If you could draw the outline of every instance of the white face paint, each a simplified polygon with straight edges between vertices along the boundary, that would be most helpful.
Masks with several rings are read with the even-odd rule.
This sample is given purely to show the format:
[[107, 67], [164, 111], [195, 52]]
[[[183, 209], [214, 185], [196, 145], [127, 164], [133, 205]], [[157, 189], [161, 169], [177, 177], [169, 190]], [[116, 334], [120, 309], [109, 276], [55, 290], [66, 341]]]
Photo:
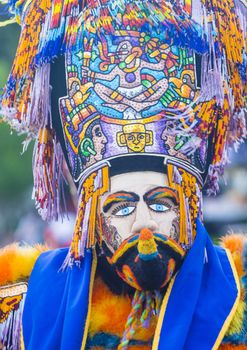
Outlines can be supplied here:
[[169, 187], [167, 176], [162, 173], [149, 171], [145, 172], [134, 172], [117, 175], [112, 177], [110, 183], [110, 191], [105, 194], [102, 199], [102, 205], [101, 212], [105, 222], [105, 229], [109, 228], [110, 232], [109, 236], [116, 236], [110, 238], [111, 242], [109, 242], [115, 249], [121, 242], [133, 234], [140, 232], [144, 228], [148, 228], [151, 232], [164, 234], [176, 240], [178, 236], [179, 219], [178, 212], [178, 201], [176, 192]]

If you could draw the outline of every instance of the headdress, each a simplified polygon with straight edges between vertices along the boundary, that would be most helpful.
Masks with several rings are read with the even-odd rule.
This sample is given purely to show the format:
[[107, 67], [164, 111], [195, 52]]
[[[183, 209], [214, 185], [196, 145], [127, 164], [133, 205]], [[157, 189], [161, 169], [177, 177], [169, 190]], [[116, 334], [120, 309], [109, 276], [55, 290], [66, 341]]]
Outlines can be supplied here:
[[48, 219], [59, 214], [61, 166], [63, 156], [53, 126], [50, 103], [50, 65], [57, 56], [64, 55], [67, 86], [67, 94], [59, 98], [59, 105], [64, 142], [72, 175], [78, 187], [80, 197], [74, 235], [67, 262], [79, 261], [83, 255], [85, 247], [92, 247], [96, 241], [96, 231], [100, 241], [102, 229], [97, 219], [100, 206], [100, 196], [109, 189], [109, 170], [112, 160], [141, 156], [162, 157], [166, 165], [169, 183], [178, 193], [180, 202], [180, 243], [188, 247], [192, 244], [195, 234], [195, 219], [200, 213], [202, 187], [210, 194], [218, 191], [218, 179], [228, 161], [228, 152], [231, 147], [237, 147], [246, 135], [246, 2], [239, 0], [185, 0], [181, 1], [149, 0], [88, 0], [86, 4], [73, 0], [44, 0], [30, 1], [9, 2], [9, 10], [21, 24], [22, 30], [15, 60], [1, 99], [1, 113], [12, 126], [21, 132], [27, 132], [28, 139], [35, 138], [36, 142], [33, 164], [34, 170], [34, 196], [38, 208], [43, 218]]

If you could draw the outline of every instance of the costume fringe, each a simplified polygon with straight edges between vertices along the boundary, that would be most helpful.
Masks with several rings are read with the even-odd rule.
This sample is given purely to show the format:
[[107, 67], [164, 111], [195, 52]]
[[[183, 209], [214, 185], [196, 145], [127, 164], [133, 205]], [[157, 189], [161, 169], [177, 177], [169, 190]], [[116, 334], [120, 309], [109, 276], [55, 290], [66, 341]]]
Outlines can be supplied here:
[[39, 136], [34, 147], [33, 160], [34, 188], [33, 186], [32, 200], [34, 198], [36, 207], [43, 220], [51, 220], [53, 219], [58, 220], [59, 214], [62, 218], [64, 209], [67, 207], [64, 199], [63, 179], [63, 170], [64, 158], [60, 144], [57, 142], [55, 134], [49, 123], [40, 128]]
[[164, 37], [169, 37], [169, 33], [173, 40], [174, 44], [180, 45], [183, 47], [189, 47], [200, 53], [206, 52], [208, 47], [206, 41], [204, 40], [203, 33], [199, 25], [191, 19], [191, 17], [178, 2], [174, 5], [172, 2], [160, 0], [120, 0], [110, 1], [90, 0], [82, 14], [81, 22], [83, 23], [83, 29], [92, 35], [93, 32], [100, 37], [100, 33], [112, 33], [117, 30], [123, 31], [130, 30], [136, 27], [140, 31], [150, 32], [155, 30], [159, 25], [160, 30], [160, 34], [163, 33]]
[[[22, 317], [26, 295], [26, 291], [22, 296], [20, 303], [19, 301], [18, 309], [15, 310], [15, 309], [11, 311], [7, 318], [4, 322], [0, 323], [0, 339], [1, 349], [6, 350], [20, 350], [21, 348], [21, 335], [22, 321]], [[0, 290], [0, 298], [1, 296], [1, 288]], [[26, 289], [27, 292], [27, 285], [25, 285]]]
[[[33, 88], [35, 89], [36, 85], [34, 82], [36, 70], [37, 68], [35, 60], [38, 51], [39, 41], [45, 19], [51, 5], [50, 0], [39, 0], [31, 2], [25, 14], [25, 16], [21, 25], [22, 29], [16, 55], [9, 78], [1, 98], [1, 104], [4, 110], [0, 112], [3, 113], [8, 109], [15, 109], [16, 113], [15, 118], [18, 123], [15, 123], [14, 127], [17, 127], [17, 131], [22, 131], [30, 134], [36, 136], [38, 130], [42, 121], [42, 115], [38, 115], [38, 121], [36, 118], [39, 113], [39, 110], [30, 110], [31, 99], [33, 96]], [[9, 119], [10, 125], [12, 120], [7, 114], [4, 118]], [[49, 75], [46, 70], [46, 79], [49, 83]], [[31, 113], [35, 112], [35, 118], [33, 122]], [[39, 109], [39, 104], [35, 106]], [[30, 38], [32, 38], [31, 45], [30, 42]], [[43, 96], [40, 95], [41, 100]]]
[[77, 0], [55, 0], [53, 3], [52, 9], [50, 14], [51, 20], [47, 29], [47, 36], [42, 37], [40, 41], [39, 52], [36, 58], [37, 65], [43, 64], [43, 62], [49, 62], [58, 56], [62, 54], [71, 49], [76, 42], [77, 38], [77, 34], [79, 29], [79, 5]]
[[80, 265], [81, 258], [84, 256], [85, 249], [90, 248], [96, 244], [96, 237], [100, 243], [102, 240], [102, 231], [100, 226], [96, 226], [97, 222], [97, 216], [100, 202], [100, 198], [109, 188], [109, 180], [108, 167], [106, 166], [89, 175], [85, 181], [81, 185], [79, 191], [79, 197], [76, 221], [72, 241], [69, 252], [63, 264], [62, 269], [66, 268], [67, 266], [71, 266], [75, 263]]
[[[2, 96], [0, 114], [19, 132], [26, 132], [29, 139], [34, 138], [38, 139], [35, 147], [34, 164], [35, 171], [34, 176], [35, 180], [34, 195], [39, 210], [43, 218], [48, 219], [58, 216], [60, 200], [59, 188], [61, 173], [61, 162], [62, 156], [54, 135], [50, 121], [49, 92], [49, 63], [56, 57], [68, 51], [83, 47], [82, 34], [87, 34], [89, 44], [91, 39], [102, 38], [102, 33], [111, 33], [116, 30], [126, 32], [132, 28], [149, 32], [159, 27], [164, 37], [171, 37], [175, 45], [191, 48], [202, 56], [201, 93], [194, 104], [188, 107], [184, 114], [180, 110], [176, 117], [181, 119], [182, 124], [191, 137], [190, 147], [182, 150], [187, 154], [193, 153], [201, 147], [206, 147], [211, 136], [209, 154], [213, 154], [209, 167], [205, 186], [209, 195], [218, 192], [218, 179], [228, 161], [229, 151], [232, 147], [236, 149], [247, 135], [246, 89], [246, 30], [247, 8], [241, 0], [201, 0], [198, 6], [202, 19], [198, 25], [194, 19], [198, 20], [198, 16], [192, 13], [191, 8], [182, 6], [179, 2], [160, 0], [89, 0], [86, 5], [75, 0], [33, 0], [12, 0], [7, 3], [10, 13], [21, 25], [22, 29], [14, 63]], [[75, 232], [70, 252], [72, 259], [68, 258], [69, 262], [79, 260], [85, 247], [91, 247], [95, 242], [95, 218], [98, 209], [99, 195], [97, 184], [98, 172], [89, 176], [88, 181], [95, 184], [92, 193], [81, 184], [80, 200], [85, 201], [86, 193], [90, 193], [88, 200], [79, 206]], [[180, 239], [186, 245], [190, 245], [195, 234], [195, 226], [188, 221], [190, 217], [193, 221], [199, 210], [198, 188], [192, 177], [177, 169], [172, 176], [177, 177], [175, 184], [181, 199]], [[200, 117], [199, 127], [195, 128], [196, 117]], [[184, 194], [191, 187], [191, 194]]]
[[[57, 140], [55, 132], [52, 127], [51, 117], [50, 96], [50, 88], [48, 76], [50, 75], [50, 65], [47, 64], [37, 69], [32, 90], [33, 94], [30, 105], [30, 113], [32, 120], [28, 120], [29, 124], [39, 126], [38, 136], [36, 139], [33, 156], [33, 163], [34, 185], [32, 198], [35, 199], [36, 207], [43, 220], [47, 220], [58, 219], [59, 214], [62, 215], [62, 208], [66, 207], [64, 202], [62, 206], [61, 200], [63, 202], [63, 186], [62, 182], [63, 178], [63, 170], [64, 158], [61, 147]], [[39, 120], [39, 116], [42, 116], [42, 121]]]
[[180, 225], [179, 238], [179, 242], [182, 246], [186, 248], [190, 248], [193, 243], [194, 239], [196, 235], [196, 220], [198, 216], [201, 217], [202, 198], [201, 193], [201, 188], [199, 188], [198, 181], [193, 175], [181, 168], [179, 168], [174, 165], [168, 164], [167, 166], [168, 182], [170, 187], [177, 191], [179, 198], [179, 221]]
[[209, 169], [206, 186], [208, 195], [215, 194], [219, 191], [218, 181], [224, 170], [229, 158], [228, 156], [231, 148], [237, 149], [239, 145], [247, 137], [247, 107], [246, 102], [247, 84], [246, 67], [247, 69], [246, 49], [247, 7], [241, 1], [223, 0], [202, 0], [202, 5], [204, 17], [204, 30], [207, 35], [210, 49], [210, 56], [203, 58], [202, 67], [202, 94], [204, 98], [209, 100], [211, 96], [215, 95], [217, 103], [222, 109], [222, 119], [217, 122], [218, 134], [216, 135], [215, 156]]

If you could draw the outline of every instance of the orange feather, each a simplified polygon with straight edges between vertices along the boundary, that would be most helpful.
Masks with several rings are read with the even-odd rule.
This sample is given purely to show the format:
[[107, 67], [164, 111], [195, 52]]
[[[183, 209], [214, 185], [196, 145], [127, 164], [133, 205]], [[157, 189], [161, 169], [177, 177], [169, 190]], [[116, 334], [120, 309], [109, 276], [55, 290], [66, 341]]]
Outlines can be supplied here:
[[219, 350], [247, 350], [247, 345], [236, 345], [226, 344], [222, 344], [219, 348]]
[[[117, 295], [113, 294], [107, 286], [103, 282], [99, 277], [97, 277], [94, 284], [92, 299], [91, 318], [90, 322], [89, 331], [90, 337], [100, 332], [117, 335], [121, 338], [124, 332], [126, 322], [128, 317], [131, 310], [131, 299], [126, 295]], [[146, 328], [142, 327], [138, 327], [135, 333], [134, 338], [137, 340], [148, 341], [153, 337], [157, 321], [156, 316], [151, 319], [150, 327]], [[133, 346], [130, 350], [146, 349], [144, 346], [141, 348], [137, 346]]]
[[19, 246], [18, 243], [14, 243], [0, 249], [0, 286], [15, 283], [21, 281], [28, 280], [29, 276], [38, 257], [43, 251], [48, 250], [48, 248], [44, 246], [40, 245], [35, 245], [34, 247], [26, 245], [24, 246]]
[[243, 277], [245, 273], [243, 264], [244, 262], [244, 249], [247, 242], [247, 237], [243, 234], [230, 234], [221, 238], [221, 245], [225, 248], [226, 248], [231, 252], [236, 269], [239, 277], [242, 278]]

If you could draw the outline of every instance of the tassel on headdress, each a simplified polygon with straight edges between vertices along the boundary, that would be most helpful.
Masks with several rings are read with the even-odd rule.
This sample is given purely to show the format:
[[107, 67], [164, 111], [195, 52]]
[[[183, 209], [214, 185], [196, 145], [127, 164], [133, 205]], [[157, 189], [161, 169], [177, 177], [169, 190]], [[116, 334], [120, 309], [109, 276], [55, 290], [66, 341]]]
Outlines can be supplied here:
[[63, 186], [61, 183], [62, 179], [63, 165], [63, 155], [61, 147], [57, 141], [54, 132], [49, 123], [47, 123], [40, 128], [39, 135], [34, 148], [33, 161], [34, 184], [33, 193], [33, 198], [35, 201], [37, 209], [43, 220], [58, 219], [59, 214], [62, 216], [60, 201], [63, 200], [63, 194], [59, 191], [63, 190]]
[[[114, 137], [123, 133], [119, 115], [104, 114], [103, 104], [98, 107], [90, 97], [95, 79], [95, 72], [91, 71], [85, 78], [80, 76], [81, 69], [90, 68], [98, 69], [97, 60], [106, 73], [111, 65], [120, 65], [119, 56], [112, 53], [119, 46], [111, 41], [112, 48], [107, 48], [106, 36], [114, 34], [114, 41], [123, 40], [132, 30], [138, 32], [136, 37], [138, 52], [131, 53], [128, 58], [138, 57], [138, 63], [144, 55], [148, 61], [156, 64], [164, 60], [163, 72], [169, 84], [177, 80], [182, 81], [181, 75], [195, 70], [195, 55], [199, 53], [201, 60], [200, 88], [190, 89], [194, 97], [176, 95], [173, 88], [168, 88], [159, 101], [161, 108], [142, 118], [142, 128], [153, 142], [147, 145], [147, 152], [174, 157], [181, 166], [168, 165], [168, 174], [170, 186], [177, 190], [180, 197], [180, 242], [187, 246], [192, 244], [195, 234], [195, 217], [200, 214], [201, 188], [195, 176], [182, 166], [186, 162], [206, 178], [206, 187], [209, 194], [218, 191], [218, 178], [227, 162], [230, 147], [237, 147], [246, 135], [246, 27], [247, 9], [242, 0], [197, 0], [198, 16], [188, 2], [159, 0], [89, 0], [86, 5], [76, 0], [31, 0], [21, 1], [10, 0], [9, 10], [21, 24], [22, 30], [15, 60], [7, 83], [2, 95], [0, 112], [10, 124], [20, 132], [27, 132], [29, 138], [37, 139], [34, 158], [35, 199], [43, 218], [57, 217], [60, 196], [59, 191], [62, 157], [51, 122], [50, 109], [49, 65], [55, 57], [65, 53], [68, 64], [76, 76], [74, 83], [84, 97], [75, 100], [69, 95], [61, 100], [66, 103], [60, 108], [65, 129], [65, 141], [72, 170], [82, 163], [81, 174], [77, 174], [77, 179], [84, 177], [85, 182], [80, 182], [78, 214], [73, 238], [67, 263], [79, 262], [85, 250], [95, 244], [95, 230], [99, 231], [99, 241], [101, 229], [96, 219], [101, 195], [107, 190], [109, 180], [106, 168], [107, 157], [126, 155], [129, 151], [123, 142], [120, 146]], [[87, 152], [79, 153], [79, 147], [92, 140], [86, 136], [85, 131], [92, 120], [98, 120], [102, 133], [108, 128], [107, 151], [101, 155], [101, 161], [105, 161], [102, 169], [87, 164]], [[169, 150], [163, 138], [167, 121], [174, 123], [174, 129], [168, 133], [173, 139], [174, 154], [170, 156]], [[152, 94], [156, 80], [147, 74], [144, 80], [148, 88], [145, 93]], [[178, 46], [178, 51], [167, 53], [165, 43]], [[189, 78], [195, 86], [195, 74], [191, 73]], [[145, 122], [151, 115], [155, 123]], [[159, 39], [151, 41], [153, 32]], [[79, 125], [82, 131], [76, 138]], [[161, 146], [159, 150], [155, 148], [157, 144]], [[79, 60], [72, 61], [75, 55]]]
[[201, 195], [200, 197], [201, 190], [199, 187], [197, 179], [191, 174], [183, 169], [171, 164], [167, 164], [167, 170], [169, 186], [177, 191], [179, 198], [179, 221], [180, 225], [179, 236], [179, 241], [181, 245], [187, 248], [191, 246], [193, 242], [196, 235], [196, 218], [201, 215]]
[[47, 0], [39, 0], [38, 3], [33, 1], [28, 2], [20, 1], [10, 7], [10, 12], [15, 13], [16, 21], [21, 23], [22, 30], [16, 55], [10, 75], [1, 97], [1, 104], [0, 113], [18, 133], [27, 133], [27, 140], [36, 139], [33, 160], [34, 185], [33, 194], [38, 210], [43, 219], [48, 220], [58, 218], [58, 214], [61, 213], [61, 201], [64, 197], [61, 193], [62, 173], [64, 158], [60, 145], [56, 139], [55, 131], [52, 129], [51, 118], [50, 87], [50, 68], [49, 59], [44, 60], [43, 65], [38, 65], [39, 52], [42, 40], [46, 40], [48, 30], [50, 26], [51, 5], [51, 1]]
[[80, 194], [78, 203], [77, 216], [70, 250], [63, 266], [66, 267], [67, 265], [71, 266], [74, 262], [80, 264], [80, 260], [84, 255], [84, 250], [90, 248], [96, 244], [96, 235], [100, 242], [102, 238], [102, 230], [100, 226], [97, 226], [97, 217], [99, 217], [100, 205], [100, 198], [109, 188], [109, 180], [108, 167], [104, 167], [88, 176], [86, 180], [82, 184], [80, 190]]
[[214, 88], [218, 90], [215, 95], [221, 95], [221, 99], [218, 101], [221, 107], [220, 115], [218, 116], [217, 129], [215, 133], [215, 149], [210, 150], [214, 155], [212, 162], [209, 167], [206, 186], [208, 194], [215, 194], [218, 190], [218, 184], [219, 176], [223, 174], [224, 168], [228, 161], [228, 156], [230, 148], [234, 147], [236, 149], [239, 145], [247, 137], [247, 107], [246, 103], [247, 87], [247, 57], [246, 53], [247, 45], [246, 39], [247, 17], [247, 7], [243, 4], [242, 0], [230, 1], [232, 0], [202, 0], [202, 4], [204, 16], [204, 27], [209, 41], [211, 58], [211, 62], [204, 59], [202, 63], [203, 76], [202, 83], [202, 89], [208, 89], [208, 79], [215, 75], [214, 83]]

